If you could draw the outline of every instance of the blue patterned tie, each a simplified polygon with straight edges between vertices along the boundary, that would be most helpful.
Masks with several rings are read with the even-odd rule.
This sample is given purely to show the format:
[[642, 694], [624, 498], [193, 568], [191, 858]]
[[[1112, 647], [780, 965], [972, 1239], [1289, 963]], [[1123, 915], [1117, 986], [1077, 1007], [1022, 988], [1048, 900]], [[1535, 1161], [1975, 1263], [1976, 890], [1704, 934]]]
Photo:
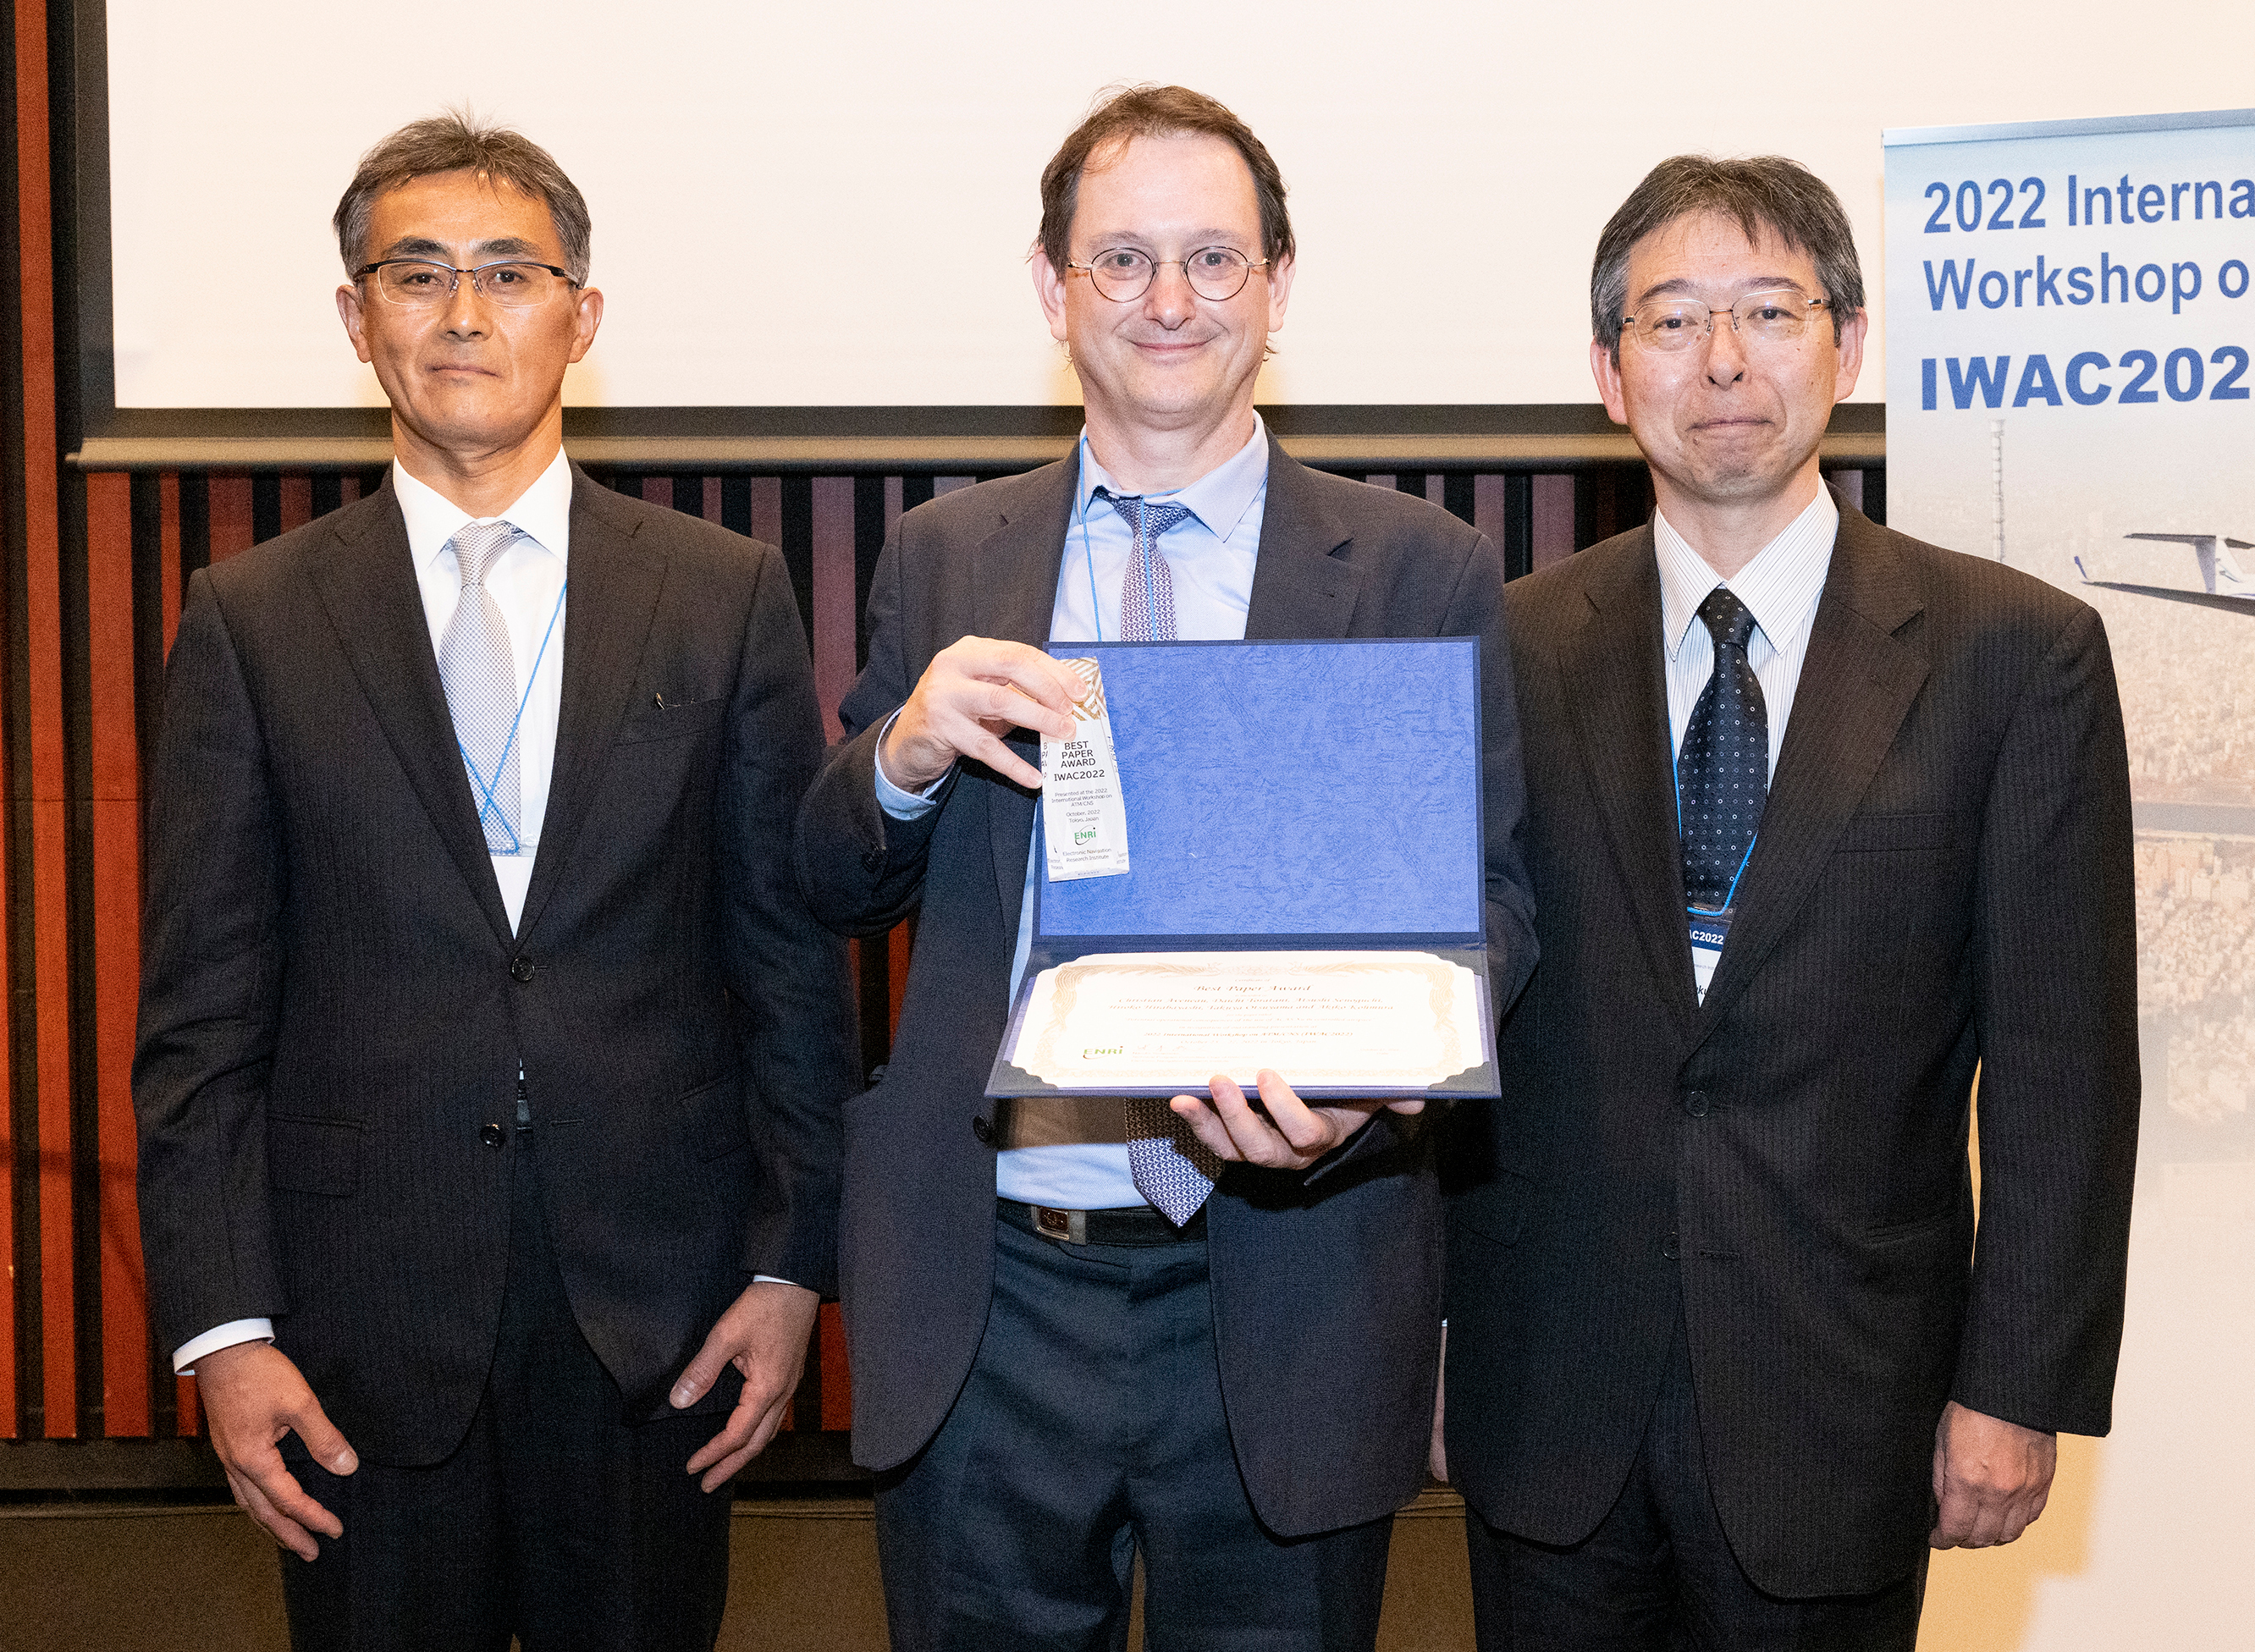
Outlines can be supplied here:
[[[1128, 1098], [1126, 1102], [1126, 1134], [1135, 1185], [1146, 1200], [1178, 1228], [1191, 1221], [1212, 1193], [1222, 1165], [1172, 1112], [1164, 1098]], [[1170, 571], [1157, 548], [1161, 536], [1191, 514], [1184, 505], [1149, 502], [1140, 496], [1119, 495], [1099, 486], [1094, 494], [1106, 500], [1130, 527], [1135, 546], [1121, 586], [1120, 634], [1125, 641], [1173, 640], [1178, 635]]]
[[515, 724], [519, 705], [508, 631], [497, 605], [482, 583], [487, 574], [517, 536], [518, 530], [506, 521], [465, 525], [450, 541], [462, 579], [458, 607], [441, 639], [437, 662], [488, 850], [496, 855], [521, 855], [522, 793], [519, 748]]
[[1768, 738], [1764, 697], [1746, 652], [1755, 622], [1751, 612], [1725, 587], [1717, 586], [1697, 610], [1713, 640], [1714, 668], [1689, 717], [1677, 764], [1684, 886], [1689, 904], [1712, 910], [1726, 904], [1759, 827], [1767, 789]]
[[1118, 495], [1101, 486], [1094, 490], [1095, 496], [1106, 500], [1130, 526], [1135, 546], [1121, 586], [1120, 634], [1123, 640], [1176, 640], [1177, 633], [1170, 570], [1157, 549], [1161, 536], [1191, 514], [1187, 508], [1177, 504], [1153, 504], [1140, 496]]

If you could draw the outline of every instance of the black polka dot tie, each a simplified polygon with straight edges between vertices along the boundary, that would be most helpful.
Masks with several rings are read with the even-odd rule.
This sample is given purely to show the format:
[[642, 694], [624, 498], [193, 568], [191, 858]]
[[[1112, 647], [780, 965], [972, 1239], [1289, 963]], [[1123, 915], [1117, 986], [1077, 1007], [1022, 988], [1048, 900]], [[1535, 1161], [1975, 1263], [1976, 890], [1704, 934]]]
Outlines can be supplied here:
[[1751, 612], [1725, 587], [1717, 586], [1697, 610], [1714, 640], [1713, 672], [1693, 708], [1677, 762], [1683, 872], [1686, 898], [1690, 905], [1714, 910], [1725, 905], [1758, 830], [1767, 795], [1768, 744], [1765, 701], [1746, 652], [1755, 622]]

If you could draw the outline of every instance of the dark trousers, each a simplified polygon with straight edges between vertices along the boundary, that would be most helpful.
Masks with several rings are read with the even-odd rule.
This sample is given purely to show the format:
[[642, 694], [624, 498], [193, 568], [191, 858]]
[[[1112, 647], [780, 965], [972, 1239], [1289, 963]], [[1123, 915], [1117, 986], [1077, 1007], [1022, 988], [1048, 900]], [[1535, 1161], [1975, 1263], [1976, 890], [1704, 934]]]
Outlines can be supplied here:
[[[974, 1366], [945, 1424], [917, 1458], [878, 1481], [877, 1532], [894, 1652], [1095, 1652], [1125, 1647], [1134, 1558], [1144, 1559], [1146, 1646], [1155, 1652], [1217, 1648], [1370, 1648], [1376, 1637], [1392, 1520], [1296, 1540], [1280, 1539], [1260, 1525], [1236, 1468], [1220, 1392], [1204, 1241], [1140, 1247], [1060, 1244], [998, 1222], [993, 1306]], [[1248, 1396], [1264, 1405], [1322, 1404], [1320, 1394]]]
[[630, 1426], [622, 1395], [582, 1337], [566, 1293], [543, 1219], [530, 1131], [516, 1131], [509, 1267], [493, 1369], [466, 1440], [439, 1465], [407, 1469], [366, 1461], [346, 1478], [316, 1466], [292, 1434], [285, 1440], [285, 1460], [306, 1489], [339, 1517], [346, 1530], [309, 1564], [285, 1550], [280, 1558], [292, 1642], [298, 1652], [507, 1652], [513, 1634], [526, 1651], [706, 1652], [715, 1642], [726, 1602], [731, 1493], [703, 1494], [684, 1465], [724, 1420], [711, 1409]]
[[1923, 1558], [1913, 1574], [1873, 1594], [1808, 1600], [1782, 1599], [1760, 1591], [1740, 1570], [1716, 1513], [1705, 1471], [1687, 1346], [1681, 1332], [1639, 1455], [1617, 1503], [1592, 1535], [1563, 1549], [1534, 1543], [1499, 1531], [1469, 1511], [1466, 1522], [1479, 1652], [1914, 1652], [1926, 1574]]

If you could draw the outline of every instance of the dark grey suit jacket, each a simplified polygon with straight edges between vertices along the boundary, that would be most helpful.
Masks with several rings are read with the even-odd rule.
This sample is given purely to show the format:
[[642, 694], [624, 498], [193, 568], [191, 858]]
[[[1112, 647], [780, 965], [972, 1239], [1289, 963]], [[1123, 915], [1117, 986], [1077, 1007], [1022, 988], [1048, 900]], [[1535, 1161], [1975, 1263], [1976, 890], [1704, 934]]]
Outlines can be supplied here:
[[[2103, 626], [2093, 610], [2034, 578], [1884, 530], [1846, 506], [1735, 925], [1703, 1007], [1695, 1001], [1673, 811], [1657, 570], [1647, 526], [1512, 585], [1506, 605], [1519, 682], [1542, 964], [1503, 1032], [1503, 1101], [1461, 1109], [1451, 1122], [1448, 1428], [1451, 1475], [1493, 1525], [1547, 1544], [1572, 1544], [1597, 1527], [1627, 1476], [1680, 1323], [1687, 1331], [1714, 1501], [1739, 1563], [1762, 1589], [1793, 1597], [1868, 1592], [1909, 1571], [1929, 1530], [1933, 1431], [1946, 1398], [2034, 1428], [2104, 1432], [2120, 1330], [2138, 1099], [2130, 806], [2123, 729]], [[1967, 1163], [1969, 1099], [1978, 1061], [1983, 1181], [1978, 1257]]]
[[268, 1316], [334, 1421], [371, 1461], [433, 1462], [463, 1437], [489, 1366], [506, 1268], [513, 1151], [500, 1151], [523, 1066], [551, 1232], [579, 1323], [635, 1409], [649, 1410], [755, 1270], [832, 1289], [839, 1108], [859, 1078], [843, 946], [809, 915], [789, 869], [789, 833], [822, 746], [805, 639], [780, 556], [712, 525], [617, 495], [574, 472], [560, 719], [547, 816], [518, 933], [511, 934], [451, 726], [399, 508], [390, 488], [193, 578], [173, 652], [151, 783], [142, 1010], [134, 1078], [144, 1243], [161, 1339], [167, 1347], [236, 1318]]
[[[1002, 1035], [1035, 798], [979, 764], [960, 766], [941, 808], [910, 823], [884, 816], [873, 790], [875, 739], [938, 651], [969, 634], [1039, 644], [1047, 640], [1076, 472], [1070, 461], [939, 498], [905, 516], [875, 570], [868, 664], [840, 711], [847, 732], [806, 799], [797, 840], [803, 884], [818, 915], [845, 932], [868, 934], [920, 914], [897, 1038], [882, 1082], [847, 1107], [842, 1274], [854, 1382], [856, 1460], [882, 1470], [913, 1456], [945, 1420], [979, 1347], [991, 1296], [996, 1166], [986, 1078]], [[1206, 1208], [1223, 1393], [1240, 1469], [1261, 1520], [1284, 1536], [1334, 1529], [1387, 1515], [1420, 1486], [1437, 1357], [1438, 1204], [1425, 1138], [1386, 1113], [1309, 1175], [1231, 1169]], [[1516, 994], [1535, 957], [1519, 839], [1521, 788], [1509, 662], [1500, 624], [1500, 559], [1482, 535], [1422, 500], [1309, 472], [1272, 444], [1261, 547], [1245, 634], [1254, 639], [1471, 635], [1482, 637], [1488, 929], [1499, 1008]]]

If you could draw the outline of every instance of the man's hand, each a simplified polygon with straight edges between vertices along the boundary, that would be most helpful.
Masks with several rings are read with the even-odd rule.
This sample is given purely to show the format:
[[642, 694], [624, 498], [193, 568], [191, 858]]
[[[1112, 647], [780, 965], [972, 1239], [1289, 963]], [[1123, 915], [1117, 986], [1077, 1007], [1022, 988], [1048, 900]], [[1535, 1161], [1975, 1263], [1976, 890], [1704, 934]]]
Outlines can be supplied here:
[[746, 1378], [738, 1404], [721, 1432], [688, 1460], [685, 1472], [702, 1474], [701, 1488], [709, 1493], [720, 1488], [767, 1445], [779, 1427], [802, 1373], [820, 1300], [817, 1292], [779, 1281], [758, 1281], [750, 1285], [723, 1314], [673, 1389], [670, 1401], [676, 1409], [687, 1408], [709, 1390], [727, 1364], [733, 1362]]
[[974, 760], [1025, 787], [1039, 788], [1040, 773], [1009, 751], [1002, 738], [1011, 728], [1022, 727], [1058, 738], [1068, 738], [1075, 726], [1069, 710], [1083, 687], [1072, 672], [1042, 651], [1022, 643], [967, 636], [936, 654], [884, 738], [878, 757], [887, 779], [904, 791], [920, 791], [942, 777], [959, 757]]
[[1950, 1401], [1937, 1424], [1932, 1484], [1940, 1511], [1928, 1543], [1935, 1549], [1992, 1546], [2014, 1542], [2044, 1509], [2056, 1466], [2056, 1437], [1975, 1411]]
[[1444, 1320], [1441, 1328], [1441, 1367], [1437, 1377], [1436, 1395], [1429, 1458], [1429, 1468], [1433, 1480], [1446, 1483], [1449, 1478], [1444, 1426], [1445, 1385], [1445, 1354], [1448, 1329]]
[[319, 1557], [315, 1536], [340, 1538], [344, 1530], [339, 1518], [306, 1493], [285, 1466], [277, 1445], [293, 1430], [313, 1459], [335, 1475], [350, 1475], [357, 1466], [356, 1455], [330, 1421], [293, 1362], [269, 1343], [250, 1340], [207, 1354], [196, 1362], [196, 1378], [208, 1436], [225, 1471], [235, 1501], [279, 1542], [309, 1563]]
[[1360, 1100], [1310, 1106], [1272, 1069], [1262, 1068], [1256, 1075], [1262, 1111], [1257, 1111], [1235, 1081], [1218, 1074], [1210, 1082], [1212, 1101], [1185, 1094], [1171, 1098], [1170, 1109], [1187, 1121], [1199, 1140], [1223, 1160], [1282, 1169], [1305, 1169], [1363, 1127], [1378, 1110], [1412, 1114], [1423, 1110], [1423, 1099]]

